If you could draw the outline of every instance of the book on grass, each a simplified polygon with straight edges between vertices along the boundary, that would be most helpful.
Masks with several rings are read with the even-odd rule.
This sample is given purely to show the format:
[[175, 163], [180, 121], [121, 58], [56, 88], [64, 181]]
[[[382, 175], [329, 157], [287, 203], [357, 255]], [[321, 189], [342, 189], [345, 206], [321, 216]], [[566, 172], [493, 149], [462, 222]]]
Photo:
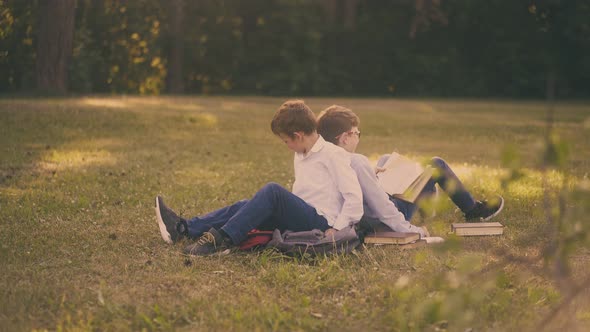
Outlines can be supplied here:
[[382, 166], [385, 170], [377, 174], [378, 182], [385, 191], [392, 196], [409, 202], [414, 203], [432, 176], [433, 170], [431, 166], [423, 167], [418, 163], [393, 151], [388, 161]]
[[378, 232], [367, 234], [364, 239], [365, 244], [395, 244], [402, 245], [411, 243], [416, 241], [420, 239], [420, 234], [416, 233], [407, 233], [388, 231], [383, 232]]
[[495, 235], [499, 235], [503, 234], [503, 225], [498, 222], [489, 222], [487, 223], [453, 223], [451, 227], [451, 232], [459, 236], [476, 236]]

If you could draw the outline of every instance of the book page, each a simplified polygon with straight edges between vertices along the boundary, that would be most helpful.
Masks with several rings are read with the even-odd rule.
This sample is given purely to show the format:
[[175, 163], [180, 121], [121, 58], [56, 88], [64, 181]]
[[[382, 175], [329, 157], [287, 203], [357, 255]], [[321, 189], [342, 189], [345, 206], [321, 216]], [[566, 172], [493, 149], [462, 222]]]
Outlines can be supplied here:
[[383, 166], [386, 170], [377, 175], [381, 187], [390, 195], [401, 194], [406, 190], [423, 171], [423, 169], [420, 164], [395, 152], [393, 152], [388, 160]]
[[403, 193], [399, 195], [394, 195], [397, 197], [404, 200], [409, 202], [414, 203], [428, 182], [432, 178], [433, 171], [432, 167], [428, 166], [410, 185]]

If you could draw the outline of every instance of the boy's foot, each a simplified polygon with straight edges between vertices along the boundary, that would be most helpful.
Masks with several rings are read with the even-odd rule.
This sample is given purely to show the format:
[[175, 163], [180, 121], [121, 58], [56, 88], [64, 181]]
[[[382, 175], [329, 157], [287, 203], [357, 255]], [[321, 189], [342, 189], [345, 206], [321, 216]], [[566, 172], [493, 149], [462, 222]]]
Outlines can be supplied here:
[[163, 199], [158, 195], [155, 200], [155, 205], [156, 217], [163, 240], [168, 243], [172, 244], [179, 240], [187, 234], [187, 225], [186, 220], [178, 216], [175, 212], [170, 209], [164, 204]]
[[187, 254], [199, 256], [205, 256], [214, 254], [214, 253], [228, 249], [230, 241], [224, 237], [220, 232], [213, 228], [208, 231], [203, 233], [197, 242], [188, 246], [184, 249], [184, 253]]
[[494, 199], [487, 201], [477, 201], [475, 207], [464, 215], [467, 222], [482, 222], [487, 221], [498, 215], [503, 208], [504, 204], [504, 199], [498, 195], [498, 197]]

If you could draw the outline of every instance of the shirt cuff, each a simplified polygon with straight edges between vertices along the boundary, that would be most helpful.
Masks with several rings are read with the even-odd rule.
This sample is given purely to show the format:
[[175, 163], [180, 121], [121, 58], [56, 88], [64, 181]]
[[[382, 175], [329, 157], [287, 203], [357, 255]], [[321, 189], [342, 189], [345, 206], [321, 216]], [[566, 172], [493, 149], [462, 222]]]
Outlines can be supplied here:
[[332, 227], [333, 228], [337, 230], [340, 230], [348, 226], [349, 226], [350, 223], [345, 220], [339, 219], [337, 219]]

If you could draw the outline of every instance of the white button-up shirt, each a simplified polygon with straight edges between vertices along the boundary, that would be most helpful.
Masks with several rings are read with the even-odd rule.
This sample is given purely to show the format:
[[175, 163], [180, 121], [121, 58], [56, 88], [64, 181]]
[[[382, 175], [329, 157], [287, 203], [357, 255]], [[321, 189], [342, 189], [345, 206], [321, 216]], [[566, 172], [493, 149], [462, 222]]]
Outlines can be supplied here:
[[331, 227], [339, 230], [360, 220], [363, 214], [363, 201], [362, 192], [356, 175], [350, 164], [351, 160], [350, 154], [340, 147], [326, 141], [320, 136], [312, 148], [306, 154], [296, 153], [294, 158], [295, 180], [293, 185], [292, 192], [314, 208], [321, 215], [325, 217]]

